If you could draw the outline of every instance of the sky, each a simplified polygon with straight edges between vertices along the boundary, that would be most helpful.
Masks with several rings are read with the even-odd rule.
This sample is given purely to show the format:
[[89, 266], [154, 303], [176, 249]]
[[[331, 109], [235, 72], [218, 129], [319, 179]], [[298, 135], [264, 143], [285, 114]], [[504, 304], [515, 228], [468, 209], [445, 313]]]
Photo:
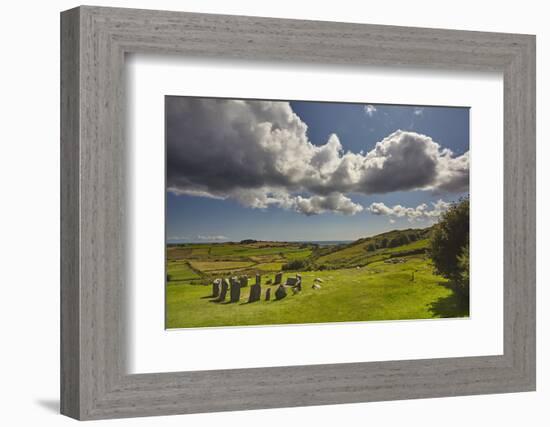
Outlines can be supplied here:
[[469, 182], [469, 108], [321, 102], [248, 100], [166, 96], [165, 101], [166, 127], [166, 235], [168, 243], [239, 241], [245, 239], [288, 241], [348, 241], [394, 229], [421, 228], [432, 225], [451, 203], [468, 194]]

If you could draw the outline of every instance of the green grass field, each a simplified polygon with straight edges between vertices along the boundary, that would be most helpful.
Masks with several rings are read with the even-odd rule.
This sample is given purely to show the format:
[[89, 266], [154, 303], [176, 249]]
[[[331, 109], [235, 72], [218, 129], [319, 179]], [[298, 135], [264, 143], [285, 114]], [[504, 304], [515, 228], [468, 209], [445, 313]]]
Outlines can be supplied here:
[[208, 272], [212, 271], [219, 272], [228, 270], [233, 271], [239, 270], [248, 267], [255, 265], [253, 262], [243, 261], [190, 261], [189, 263], [193, 269], [198, 270], [204, 272]]
[[184, 284], [195, 281], [201, 278], [200, 274], [191, 269], [190, 265], [184, 261], [175, 260], [173, 261], [169, 261], [168, 265], [169, 277], [169, 283], [175, 283]]
[[[167, 281], [166, 292], [167, 328], [181, 328], [250, 325], [283, 324], [419, 319], [468, 316], [468, 309], [461, 306], [444, 278], [434, 274], [431, 261], [426, 252], [428, 242], [425, 230], [406, 230], [399, 232], [392, 232], [340, 246], [325, 247], [309, 244], [274, 242], [194, 244], [170, 245], [167, 250]], [[262, 297], [260, 301], [247, 303], [251, 286], [241, 288], [240, 302], [214, 302], [212, 298], [212, 281], [216, 278], [245, 275], [250, 275], [249, 285], [254, 284], [254, 274], [262, 275]], [[306, 268], [283, 272], [283, 283], [287, 277], [302, 276], [302, 290], [295, 294], [288, 288], [286, 297], [278, 301], [273, 296], [277, 286], [265, 284], [288, 263], [297, 260]], [[265, 290], [272, 288], [270, 301], [264, 301]], [[311, 288], [315, 279], [319, 279], [320, 290]]]

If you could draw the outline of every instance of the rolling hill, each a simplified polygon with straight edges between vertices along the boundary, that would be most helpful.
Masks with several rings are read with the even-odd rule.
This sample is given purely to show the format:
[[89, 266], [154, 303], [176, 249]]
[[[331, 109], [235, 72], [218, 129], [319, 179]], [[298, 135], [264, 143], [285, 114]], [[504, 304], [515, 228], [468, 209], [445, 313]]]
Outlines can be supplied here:
[[425, 254], [428, 248], [431, 226], [430, 228], [418, 229], [394, 230], [370, 237], [360, 239], [348, 244], [325, 248], [318, 249], [312, 256], [312, 262], [320, 269], [327, 269], [344, 268], [358, 266], [363, 266], [373, 262], [391, 258], [415, 255], [421, 255]]

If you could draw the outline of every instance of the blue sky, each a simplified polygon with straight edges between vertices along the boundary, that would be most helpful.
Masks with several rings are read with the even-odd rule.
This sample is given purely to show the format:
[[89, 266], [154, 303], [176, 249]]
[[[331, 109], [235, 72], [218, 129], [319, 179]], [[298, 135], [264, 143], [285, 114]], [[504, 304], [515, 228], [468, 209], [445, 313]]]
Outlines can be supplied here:
[[256, 101], [232, 102], [227, 100], [166, 97], [167, 167], [166, 230], [168, 242], [192, 242], [237, 241], [248, 238], [263, 240], [297, 241], [351, 240], [398, 228], [419, 228], [431, 225], [447, 204], [467, 194], [469, 166], [469, 109], [464, 107], [398, 106], [390, 105], [311, 102], [263, 103]]

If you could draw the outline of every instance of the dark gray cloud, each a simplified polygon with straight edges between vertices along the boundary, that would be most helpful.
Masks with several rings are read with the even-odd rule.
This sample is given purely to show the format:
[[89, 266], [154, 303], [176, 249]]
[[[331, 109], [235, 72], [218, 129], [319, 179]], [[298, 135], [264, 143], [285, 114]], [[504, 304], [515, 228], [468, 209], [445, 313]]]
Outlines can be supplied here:
[[168, 97], [166, 103], [167, 161], [167, 183], [169, 191], [178, 194], [191, 194], [210, 197], [235, 199], [247, 207], [263, 208], [272, 205], [310, 215], [329, 211], [350, 214], [358, 213], [364, 208], [354, 202], [346, 195], [355, 194], [373, 194], [420, 189], [445, 192], [462, 192], [468, 189], [469, 163], [468, 152], [458, 157], [425, 135], [398, 130], [379, 142], [371, 151], [364, 153], [345, 152], [337, 136], [333, 134], [324, 145], [316, 146], [307, 139], [307, 126], [292, 110], [288, 102], [250, 101], [177, 97]]

